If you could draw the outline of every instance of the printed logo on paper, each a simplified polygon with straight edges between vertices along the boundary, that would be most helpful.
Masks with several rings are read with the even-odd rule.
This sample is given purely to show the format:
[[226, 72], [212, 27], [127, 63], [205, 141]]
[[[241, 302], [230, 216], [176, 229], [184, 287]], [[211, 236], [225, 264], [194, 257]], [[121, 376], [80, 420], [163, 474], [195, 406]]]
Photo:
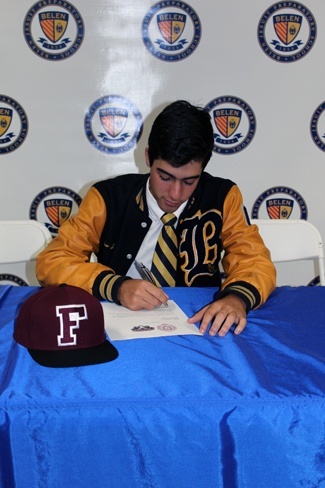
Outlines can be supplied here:
[[79, 12], [71, 3], [61, 0], [43, 0], [40, 2], [36, 2], [26, 15], [24, 22], [24, 31], [25, 39], [29, 47], [35, 54], [44, 59], [55, 61], [66, 59], [75, 54], [81, 46], [84, 36], [84, 25], [83, 20]]
[[169, 324], [160, 324], [162, 325], [158, 325], [157, 328], [158, 330], [166, 332], [171, 332], [177, 330], [177, 327], [173, 325]]
[[26, 138], [28, 131], [28, 120], [25, 111], [17, 101], [8, 96], [0, 94], [0, 154], [8, 154], [20, 147]]
[[97, 149], [102, 152], [110, 154], [118, 154], [126, 152], [132, 149], [138, 141], [141, 135], [143, 120], [141, 113], [135, 105], [128, 99], [117, 95], [111, 95], [100, 98], [93, 103], [86, 114], [84, 124], [86, 136], [91, 144]]
[[258, 37], [259, 43], [265, 54], [275, 61], [282, 62], [291, 62], [300, 60], [309, 53], [315, 42], [317, 30], [316, 22], [314, 17], [307, 7], [297, 2], [280, 2], [272, 5], [269, 9], [265, 11], [260, 20], [258, 27]]
[[143, 332], [149, 332], [155, 330], [155, 327], [154, 327], [147, 325], [138, 325], [140, 326], [135, 326], [130, 330], [133, 332], [138, 332], [136, 333]]
[[214, 152], [222, 154], [234, 154], [240, 152], [248, 146], [254, 137], [256, 130], [256, 120], [255, 115], [251, 107], [243, 100], [237, 97], [228, 95], [216, 98], [208, 103], [204, 108], [210, 114], [214, 131]]
[[72, 214], [76, 213], [82, 200], [81, 197], [72, 190], [64, 187], [51, 187], [44, 190], [35, 197], [30, 207], [29, 216], [30, 219], [39, 221], [45, 225], [53, 235], [56, 236], [60, 227]]
[[167, 1], [155, 3], [146, 14], [142, 23], [142, 38], [145, 46], [152, 55], [160, 60], [170, 62], [183, 60], [192, 54], [198, 46], [201, 36], [201, 25], [199, 17], [193, 8], [185, 2], [167, 0]]
[[1, 275], [0, 273], [0, 283], [1, 285], [22, 286], [29, 286], [28, 283], [18, 276], [13, 274], [6, 273], [2, 273]]
[[311, 121], [310, 129], [312, 138], [315, 143], [320, 150], [325, 151], [325, 101], [318, 106], [313, 115]]
[[307, 220], [308, 211], [306, 203], [302, 196], [298, 192], [291, 188], [278, 186], [279, 187], [272, 187], [261, 194], [256, 200], [253, 206], [251, 217], [254, 219], [301, 219]]

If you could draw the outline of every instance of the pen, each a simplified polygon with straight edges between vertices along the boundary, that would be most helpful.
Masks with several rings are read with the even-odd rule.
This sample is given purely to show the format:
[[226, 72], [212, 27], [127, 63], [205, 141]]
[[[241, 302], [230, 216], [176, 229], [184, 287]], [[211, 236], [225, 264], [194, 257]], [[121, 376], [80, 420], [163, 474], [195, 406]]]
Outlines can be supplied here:
[[[134, 262], [135, 266], [141, 277], [143, 279], [155, 285], [156, 286], [158, 286], [150, 270], [141, 262], [139, 264], [139, 262], [135, 260]], [[168, 302], [167, 302], [163, 304], [166, 305], [164, 306], [168, 307]]]

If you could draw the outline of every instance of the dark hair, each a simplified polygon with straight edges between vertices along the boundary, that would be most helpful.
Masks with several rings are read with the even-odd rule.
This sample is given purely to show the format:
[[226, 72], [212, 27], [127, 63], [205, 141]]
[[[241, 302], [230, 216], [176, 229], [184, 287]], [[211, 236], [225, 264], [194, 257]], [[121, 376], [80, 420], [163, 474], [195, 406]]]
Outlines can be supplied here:
[[173, 102], [169, 105], [158, 115], [153, 124], [148, 141], [148, 152], [150, 167], [156, 159], [162, 159], [168, 162], [175, 167], [181, 166], [193, 161], [202, 163], [203, 170], [211, 157], [214, 144], [213, 130], [209, 113], [202, 108], [191, 105], [188, 101], [181, 100]]

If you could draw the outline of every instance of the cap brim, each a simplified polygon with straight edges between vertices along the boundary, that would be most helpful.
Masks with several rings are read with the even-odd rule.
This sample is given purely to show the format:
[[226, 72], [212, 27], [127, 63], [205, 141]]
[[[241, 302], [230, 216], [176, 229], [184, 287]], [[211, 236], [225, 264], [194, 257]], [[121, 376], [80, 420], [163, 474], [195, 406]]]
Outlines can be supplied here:
[[80, 349], [74, 349], [59, 351], [36, 350], [28, 349], [28, 350], [32, 358], [39, 364], [43, 366], [57, 368], [74, 367], [98, 364], [113, 361], [118, 357], [118, 351], [110, 342], [106, 341], [95, 347]]

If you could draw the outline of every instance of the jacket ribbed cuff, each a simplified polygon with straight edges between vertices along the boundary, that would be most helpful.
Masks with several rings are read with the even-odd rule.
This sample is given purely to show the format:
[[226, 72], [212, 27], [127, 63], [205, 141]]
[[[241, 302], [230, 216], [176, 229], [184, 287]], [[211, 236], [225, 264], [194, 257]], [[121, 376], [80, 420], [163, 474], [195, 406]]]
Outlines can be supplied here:
[[105, 272], [100, 273], [95, 280], [92, 291], [94, 296], [101, 300], [108, 300], [120, 305], [118, 298], [118, 292], [120, 287], [123, 282], [132, 278], [125, 276], [116, 275], [116, 274], [104, 271]]
[[230, 294], [236, 295], [243, 300], [246, 306], [247, 314], [251, 310], [255, 308], [260, 304], [261, 298], [259, 293], [255, 287], [246, 282], [240, 281], [230, 284], [215, 294], [214, 299], [218, 300]]

